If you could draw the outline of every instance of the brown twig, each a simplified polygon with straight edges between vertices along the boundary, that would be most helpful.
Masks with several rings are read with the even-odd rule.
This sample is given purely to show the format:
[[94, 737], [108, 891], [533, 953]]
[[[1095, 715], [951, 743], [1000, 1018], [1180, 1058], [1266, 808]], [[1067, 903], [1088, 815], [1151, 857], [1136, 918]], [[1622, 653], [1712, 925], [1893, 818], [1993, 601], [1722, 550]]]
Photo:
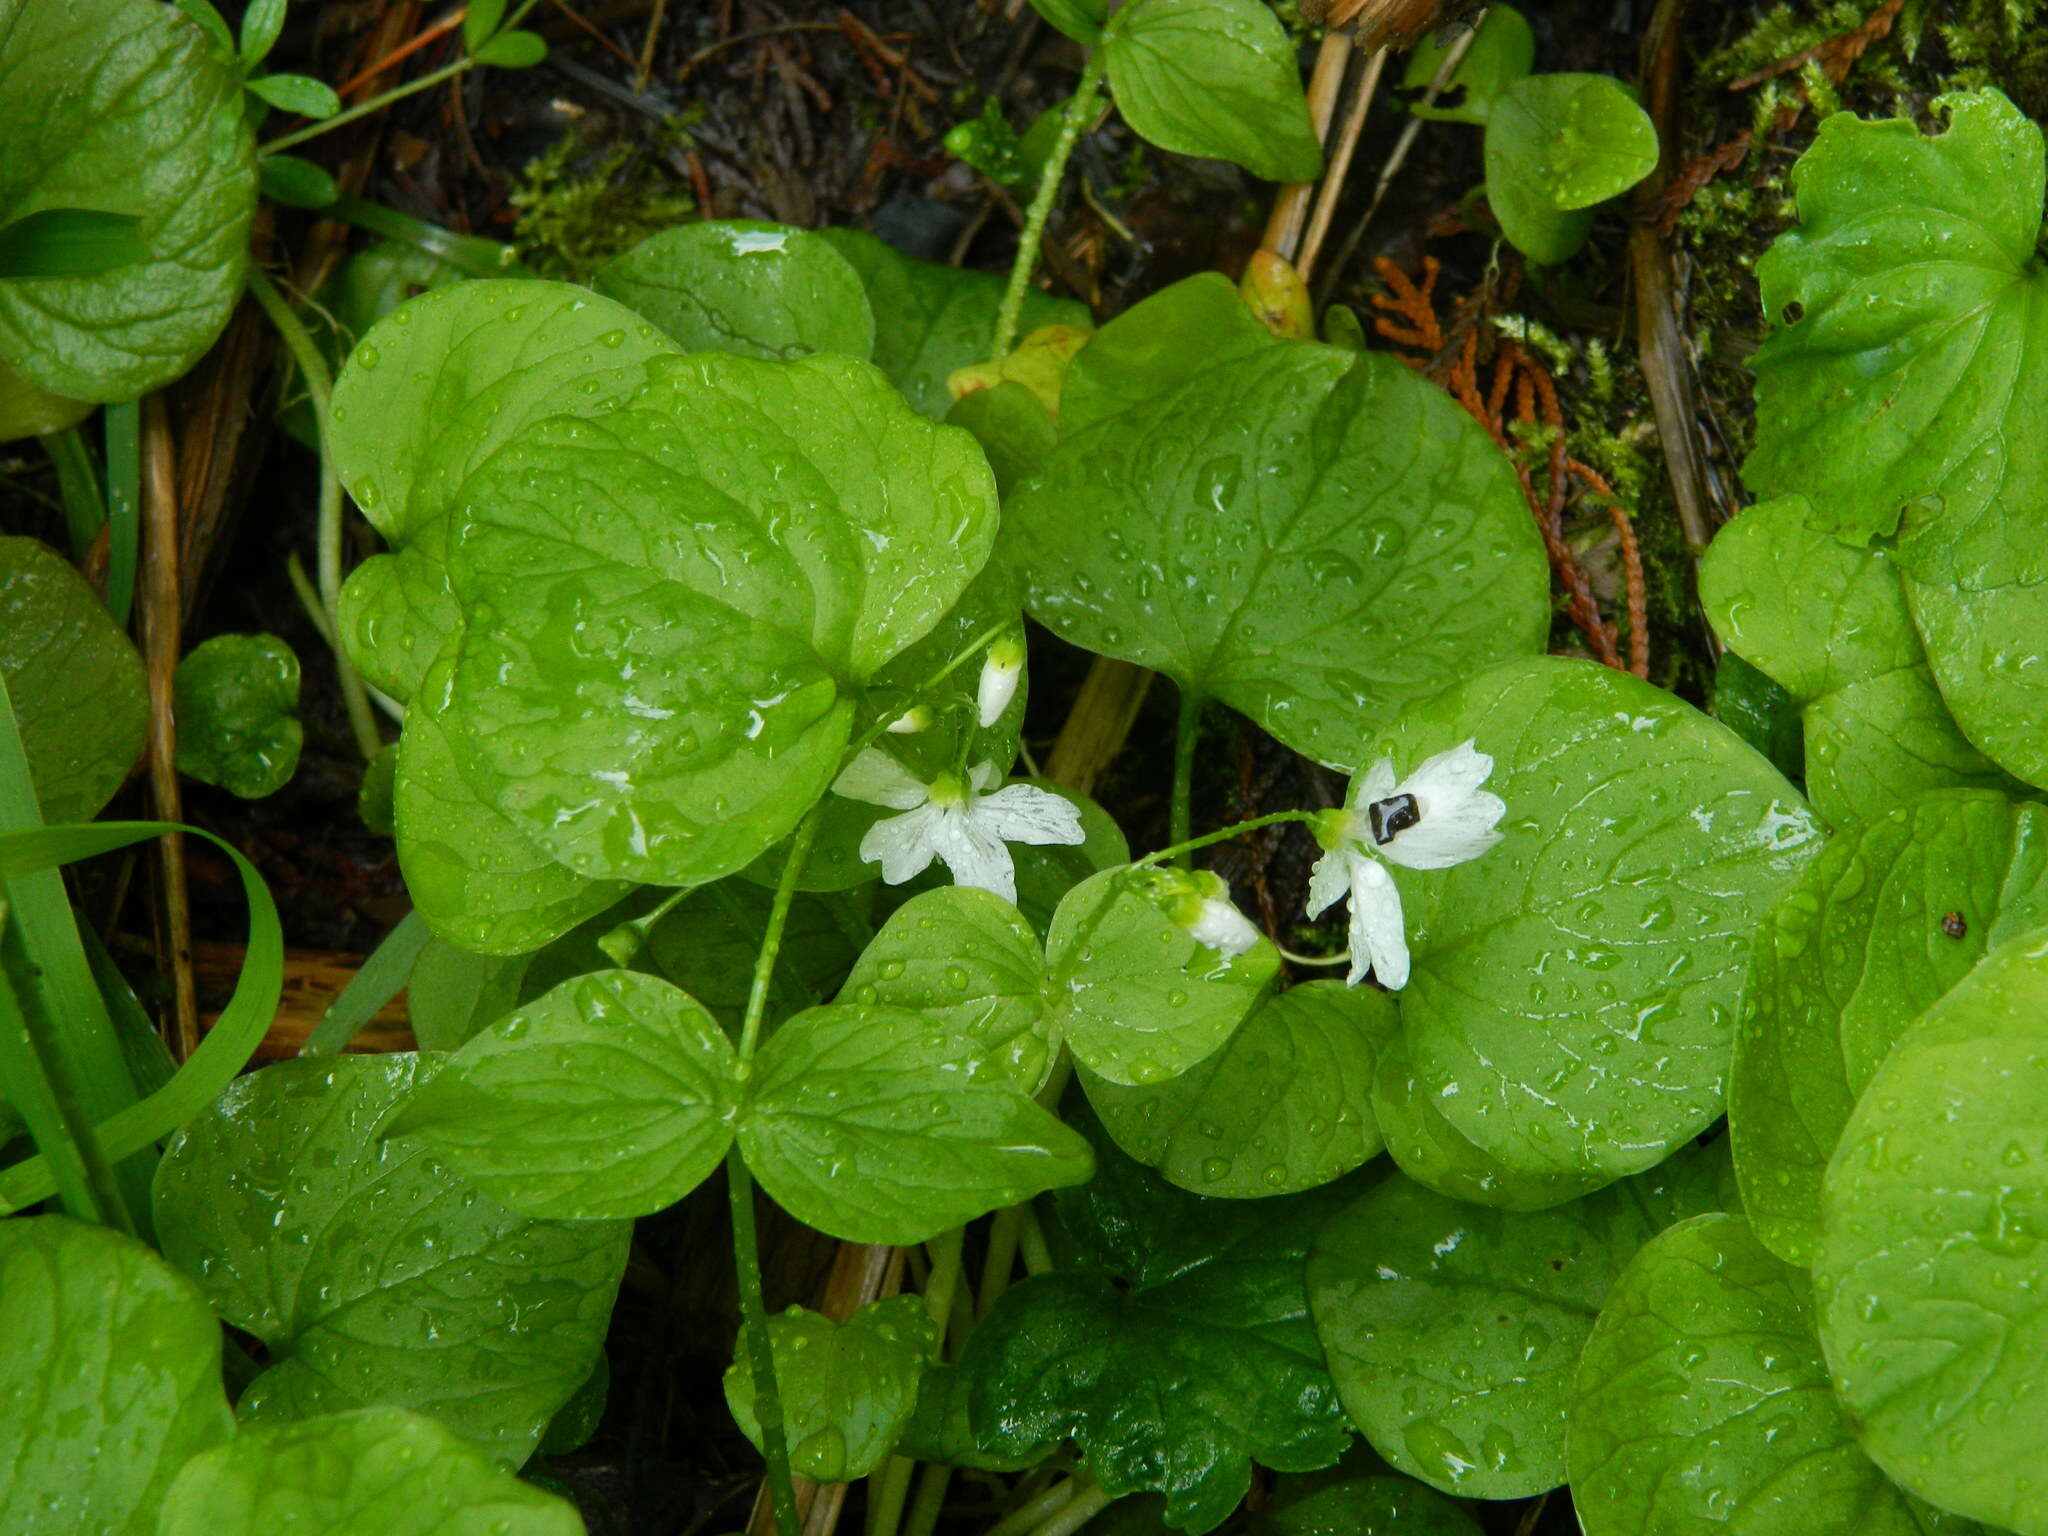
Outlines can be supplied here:
[[1385, 49], [1372, 54], [1354, 90], [1343, 124], [1336, 138], [1295, 265], [1305, 283], [1311, 275], [1318, 255], [1326, 238], [1360, 138], [1390, 56]]
[[[1319, 141], [1327, 140], [1328, 128], [1355, 50], [1348, 37], [1334, 30], [1323, 41], [1306, 92], [1313, 127]], [[1306, 223], [1316, 182], [1284, 184], [1276, 194], [1260, 247], [1293, 261]]]
[[667, 7], [667, 0], [653, 0], [652, 10], [633, 77], [634, 90], [645, 91], [652, 69], [653, 62]]
[[[181, 624], [177, 476], [170, 430], [161, 395], [146, 396], [142, 405], [143, 542], [138, 605], [151, 712], [146, 752], [154, 812], [159, 820], [176, 824], [183, 818], [176, 764], [176, 725], [173, 680], [179, 657]], [[199, 1022], [192, 962], [189, 896], [182, 833], [168, 833], [158, 841], [162, 894], [163, 957], [173, 982], [172, 1051], [177, 1060], [187, 1059], [199, 1043]]]
[[432, 24], [405, 43], [384, 54], [340, 87], [336, 93], [345, 101], [358, 94], [374, 78], [461, 26], [466, 16], [467, 6], [462, 6]]

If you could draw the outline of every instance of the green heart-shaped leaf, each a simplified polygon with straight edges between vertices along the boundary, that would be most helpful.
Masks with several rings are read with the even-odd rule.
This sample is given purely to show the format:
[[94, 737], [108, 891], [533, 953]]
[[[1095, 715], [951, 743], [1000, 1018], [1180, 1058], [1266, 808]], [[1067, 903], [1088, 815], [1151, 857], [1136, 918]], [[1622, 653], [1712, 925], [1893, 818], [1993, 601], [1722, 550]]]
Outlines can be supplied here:
[[1489, 662], [1541, 651], [1549, 622], [1548, 568], [1510, 465], [1454, 402], [1390, 356], [1303, 345], [1259, 348], [1064, 438], [1043, 470], [1015, 494], [1005, 529], [1035, 617], [1080, 646], [1150, 667], [1248, 714], [1288, 745], [1331, 765], [1356, 766], [1369, 733], [1387, 717]]
[[266, 1343], [274, 1361], [245, 1392], [238, 1407], [245, 1421], [299, 1420], [370, 1404], [395, 1404], [425, 1411], [471, 1442], [514, 1464], [525, 1461], [551, 1417], [587, 1377], [600, 1351], [631, 1232], [623, 1222], [539, 1222], [515, 1215], [467, 1185], [418, 1145], [383, 1140], [424, 1073], [418, 1057], [301, 1057], [236, 1080], [208, 1113], [181, 1130], [159, 1167], [154, 1199], [157, 1231], [167, 1257], [192, 1276], [222, 1317]]
[[479, 1189], [512, 1209], [537, 1217], [572, 1220], [649, 1216], [680, 1200], [718, 1165], [730, 1144], [741, 1089], [737, 1059], [726, 1036], [703, 1006], [663, 980], [613, 969], [566, 981], [469, 1040], [391, 1123], [387, 1135], [419, 1135]]
[[1507, 238], [1534, 262], [1547, 265], [1562, 262], [1578, 251], [1591, 229], [1594, 207], [1633, 187], [1655, 169], [1660, 155], [1656, 127], [1628, 89], [1610, 76], [1590, 74], [1543, 74], [1518, 79], [1495, 99], [1487, 119], [1484, 148], [1487, 199]]
[[1087, 1143], [1032, 1100], [972, 1042], [907, 1009], [858, 1004], [811, 1008], [782, 1025], [760, 1051], [737, 1131], [748, 1166], [771, 1196], [797, 1219], [848, 1242], [916, 1244], [992, 1210], [1089, 1177], [1093, 1165]]
[[298, 716], [301, 666], [287, 643], [270, 634], [215, 636], [185, 654], [175, 672], [175, 699], [178, 722], [177, 765], [180, 771], [248, 799], [262, 798], [284, 787], [296, 769], [304, 735]]
[[1448, 1123], [1490, 1157], [1522, 1172], [1601, 1182], [1652, 1166], [1720, 1114], [1746, 950], [1777, 899], [1821, 847], [1815, 818], [1780, 774], [1728, 730], [1660, 689], [1591, 662], [1546, 658], [1501, 665], [1405, 714], [1364, 756], [1390, 756], [1398, 774], [1467, 740], [1495, 761], [1486, 788], [1505, 800], [1504, 840], [1481, 857], [1443, 871], [1395, 869], [1413, 950], [1413, 975], [1400, 997], [1405, 1044], [1419, 1084]]
[[1073, 1438], [1094, 1476], [1113, 1497], [1146, 1490], [1167, 1495], [1167, 1520], [1185, 1532], [1207, 1532], [1227, 1517], [1249, 1488], [1252, 1460], [1280, 1471], [1310, 1471], [1335, 1463], [1350, 1436], [1308, 1319], [1302, 1266], [1316, 1227], [1355, 1190], [1349, 1183], [1267, 1201], [1210, 1200], [1180, 1192], [1105, 1145], [1097, 1177], [1060, 1201], [1062, 1224], [1083, 1250], [1088, 1267], [1058, 1271], [1010, 1286], [971, 1335], [959, 1369], [967, 1376], [972, 1425], [984, 1450], [1026, 1456], [1061, 1438]]
[[[91, 821], [125, 781], [141, 753], [150, 714], [142, 664], [134, 646], [78, 571], [44, 544], [30, 538], [0, 537], [0, 666], [45, 823]], [[82, 697], [94, 701], [90, 711], [76, 707]]]
[[1529, 1213], [1476, 1209], [1395, 1175], [1383, 1180], [1323, 1226], [1308, 1265], [1308, 1291], [1315, 1325], [1348, 1414], [1392, 1466], [1448, 1492], [1488, 1499], [1525, 1497], [1565, 1481], [1567, 1404], [1581, 1348], [1608, 1291], [1636, 1250], [1664, 1225], [1721, 1205], [1728, 1152], [1722, 1144], [1708, 1151], [1688, 1149], [1657, 1169], [1552, 1210]]
[[1822, 1177], [1856, 1101], [1910, 1022], [1971, 971], [1988, 950], [2048, 919], [2048, 813], [1982, 791], [1948, 791], [1916, 797], [1871, 824], [1840, 832], [1782, 900], [1756, 947], [1744, 998], [1729, 1097], [1730, 1133], [1756, 1236], [1774, 1252], [1793, 1263], [1810, 1264], [1820, 1245]]
[[1945, 97], [1946, 130], [1924, 136], [1909, 117], [1865, 122], [1843, 112], [1829, 118], [1795, 173], [1800, 221], [1757, 265], [1766, 314], [1781, 327], [1755, 355], [1759, 433], [1744, 475], [1763, 494], [1806, 494], [1831, 529], [1859, 543], [1897, 533], [1897, 560], [1942, 693], [1966, 734], [1985, 753], [2030, 783], [2048, 783], [2048, 752], [2036, 727], [2045, 699], [2039, 635], [2048, 631], [2042, 552], [2024, 528], [2048, 494], [2048, 461], [2035, 448], [2031, 425], [2048, 412], [2043, 367], [2041, 228], [2044, 162], [2041, 130], [1996, 90]]
[[1116, 869], [1094, 875], [1074, 888], [1061, 903], [1048, 930], [1049, 993], [1055, 1004], [1054, 1028], [1063, 1035], [1077, 1060], [1110, 1083], [1156, 1083], [1178, 1075], [1215, 1052], [1267, 993], [1279, 971], [1279, 954], [1264, 939], [1247, 952], [1232, 957], [1201, 943], [1169, 915], [1168, 907], [1183, 889], [1178, 872], [1149, 869]]
[[2013, 781], [1971, 746], [1951, 717], [1937, 689], [1892, 559], [1882, 550], [1852, 548], [1824, 530], [1803, 498], [1787, 498], [1751, 507], [1719, 532], [1700, 565], [1701, 602], [1724, 641], [1784, 687], [1803, 706], [1807, 792], [1817, 811], [1839, 825], [1872, 819], [1918, 791], [1972, 785], [2009, 789]]
[[1259, 0], [1133, 0], [1108, 29], [1101, 44], [1118, 108], [1133, 130], [1153, 144], [1176, 153], [1228, 160], [1265, 179], [1282, 182], [1310, 182], [1322, 171], [1321, 147], [1306, 105], [1294, 46], [1277, 17]]
[[1580, 1358], [1570, 1420], [1571, 1493], [1586, 1536], [1634, 1536], [1649, 1531], [1699, 1536], [1735, 1529], [1761, 1536], [1799, 1536], [1826, 1529], [1917, 1536], [1930, 1532], [1969, 1536], [1983, 1527], [1919, 1504], [1889, 1482], [1856, 1445], [1852, 1425], [1833, 1395], [1814, 1333], [1810, 1292], [1805, 1275], [1772, 1256], [1737, 1215], [1705, 1214], [1670, 1228], [1641, 1249], [1610, 1294]]
[[2048, 1237], [2048, 939], [2039, 929], [2008, 942], [1933, 1006], [1902, 1038], [1856, 1102], [1823, 1185], [1823, 1237], [1813, 1270], [1820, 1336], [1837, 1393], [1871, 1457], [1904, 1488], [1950, 1511], [2019, 1533], [2048, 1532], [2048, 1486], [2038, 1474], [2048, 1455], [2048, 1417], [2040, 1411], [2041, 1361], [2048, 1352], [2048, 1295], [2040, 1282]]
[[1324, 981], [1300, 985], [1265, 1002], [1245, 1019], [1222, 1047], [1175, 1078], [1149, 1086], [1125, 1087], [1081, 1068], [1078, 1076], [1107, 1131], [1125, 1152], [1162, 1172], [1168, 1181], [1199, 1194], [1252, 1199], [1290, 1193], [1333, 1181], [1375, 1156], [1384, 1146], [1373, 1111], [1371, 1087], [1378, 1053], [1399, 1031], [1392, 997], [1375, 989]]
[[976, 1044], [1026, 1092], [1037, 1093], [1052, 1070], [1059, 1041], [1049, 1016], [1043, 953], [1036, 934], [1015, 907], [985, 890], [948, 886], [915, 896], [892, 915], [858, 959], [840, 995], [847, 1002], [913, 1010]]
[[714, 350], [755, 357], [788, 359], [817, 352], [835, 352], [867, 360], [873, 349], [875, 324], [860, 277], [829, 243], [804, 230], [753, 220], [720, 220], [681, 225], [652, 236], [600, 268], [591, 281], [595, 290], [653, 321], [683, 351]]
[[395, 1407], [373, 1407], [280, 1425], [245, 1425], [233, 1441], [188, 1462], [165, 1501], [158, 1536], [270, 1536], [281, 1531], [319, 1532], [321, 1536], [581, 1536], [585, 1526], [574, 1508], [554, 1495], [523, 1482], [426, 1417]]
[[10, 1342], [0, 1353], [0, 1401], [6, 1401], [9, 1474], [0, 1483], [0, 1526], [16, 1536], [155, 1536], [157, 1507], [178, 1469], [191, 1457], [229, 1438], [235, 1425], [221, 1386], [221, 1331], [195, 1286], [140, 1243], [107, 1229], [53, 1217], [17, 1217], [0, 1223], [0, 1334]]
[[95, 402], [128, 401], [182, 376], [215, 341], [243, 290], [257, 192], [253, 139], [234, 111], [242, 85], [197, 28], [156, 0], [96, 0], [90, 5], [14, 5], [0, 37], [0, 78], [8, 81], [6, 111], [0, 114], [0, 227], [56, 209], [87, 209], [139, 218], [134, 234], [147, 255], [109, 270], [0, 282], [0, 360], [42, 391]]
[[[768, 1332], [792, 1465], [798, 1475], [820, 1483], [846, 1482], [868, 1475], [889, 1456], [911, 1417], [929, 1356], [938, 1342], [938, 1330], [921, 1297], [896, 1296], [864, 1305], [843, 1324], [797, 1306], [768, 1321]], [[747, 1350], [724, 1376], [726, 1401], [744, 1433], [759, 1447], [762, 1441], [755, 1403], [755, 1385]]]

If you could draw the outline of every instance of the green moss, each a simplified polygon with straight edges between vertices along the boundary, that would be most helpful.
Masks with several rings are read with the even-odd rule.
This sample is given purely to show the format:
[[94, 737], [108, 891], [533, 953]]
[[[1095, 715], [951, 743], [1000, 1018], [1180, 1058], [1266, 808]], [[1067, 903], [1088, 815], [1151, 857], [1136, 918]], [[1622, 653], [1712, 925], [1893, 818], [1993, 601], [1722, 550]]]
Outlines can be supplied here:
[[688, 219], [696, 205], [656, 153], [632, 143], [589, 144], [574, 130], [524, 168], [509, 201], [520, 211], [513, 242], [523, 262], [542, 276], [584, 282], [606, 261], [650, 236]]

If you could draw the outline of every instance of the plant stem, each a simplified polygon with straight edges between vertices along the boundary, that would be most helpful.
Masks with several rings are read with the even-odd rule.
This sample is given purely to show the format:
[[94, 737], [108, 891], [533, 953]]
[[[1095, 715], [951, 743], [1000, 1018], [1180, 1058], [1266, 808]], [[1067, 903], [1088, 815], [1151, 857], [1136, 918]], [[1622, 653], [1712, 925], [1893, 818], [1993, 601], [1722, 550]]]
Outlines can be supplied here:
[[[1183, 685], [1180, 694], [1170, 807], [1169, 843], [1176, 846], [1188, 843], [1191, 833], [1193, 760], [1205, 698], [1198, 692]], [[1185, 867], [1189, 864], [1191, 850], [1183, 848], [1176, 856], [1176, 862]]]
[[1316, 813], [1304, 810], [1291, 810], [1257, 817], [1211, 833], [1187, 839], [1134, 861], [1134, 868], [1153, 866], [1170, 859], [1178, 859], [1201, 848], [1232, 839], [1258, 829], [1290, 822], [1311, 823], [1316, 819]]
[[924, 1467], [921, 1473], [908, 1517], [904, 1525], [902, 1536], [932, 1536], [943, 1510], [944, 1499], [950, 1483], [952, 1468], [932, 1463]]
[[[368, 99], [331, 117], [314, 122], [264, 143], [257, 149], [260, 156], [277, 153], [376, 111], [461, 73], [477, 64], [474, 55], [466, 53], [461, 57], [430, 73]], [[499, 33], [516, 27], [538, 0], [524, 0], [498, 28]]]
[[736, 1142], [725, 1157], [742, 1325], [742, 1347], [746, 1349], [755, 1391], [755, 1413], [760, 1430], [778, 1536], [800, 1536], [801, 1524], [797, 1510], [786, 1429], [776, 1380], [766, 1313], [755, 1220], [752, 1181]]
[[999, 360], [1009, 354], [1016, 337], [1023, 301], [1038, 260], [1044, 232], [1069, 159], [1082, 128], [1093, 111], [1106, 66], [1105, 49], [1099, 47], [1090, 53], [1075, 91], [1063, 110], [1056, 139], [1045, 161], [1034, 197], [1028, 208], [1017, 254], [999, 310], [992, 345], [992, 357]]
[[1035, 1277], [1049, 1272], [1055, 1267], [1044, 1231], [1035, 1209], [1025, 1205], [1020, 1233], [1019, 1249], [1028, 1276]]
[[341, 690], [356, 745], [367, 763], [383, 744], [367, 694], [339, 640], [338, 601], [342, 580], [343, 526], [342, 490], [332, 451], [329, 415], [332, 382], [326, 361], [288, 303], [264, 274], [251, 268], [248, 287], [280, 335], [303, 376], [315, 417], [320, 449], [320, 481], [317, 544], [318, 585]]
[[1008, 1286], [1015, 1266], [1024, 1217], [1023, 1207], [1013, 1206], [999, 1211], [991, 1221], [986, 1259], [976, 1297], [977, 1316], [985, 1316]]
[[[747, 1352], [778, 1536], [801, 1536], [788, 1442], [768, 1331], [754, 1210], [752, 1181], [736, 1141], [725, 1158], [742, 1323], [742, 1346]], [[751, 1070], [790, 908], [821, 817], [816, 806], [801, 821], [792, 837], [757, 957], [737, 1050], [743, 1073]]]
[[1084, 1474], [1056, 1482], [1006, 1516], [987, 1532], [987, 1536], [1023, 1536], [1067, 1506], [1089, 1480]]
[[1084, 1490], [1047, 1520], [1033, 1529], [1028, 1536], [1072, 1536], [1112, 1502], [1111, 1497], [1097, 1484]]

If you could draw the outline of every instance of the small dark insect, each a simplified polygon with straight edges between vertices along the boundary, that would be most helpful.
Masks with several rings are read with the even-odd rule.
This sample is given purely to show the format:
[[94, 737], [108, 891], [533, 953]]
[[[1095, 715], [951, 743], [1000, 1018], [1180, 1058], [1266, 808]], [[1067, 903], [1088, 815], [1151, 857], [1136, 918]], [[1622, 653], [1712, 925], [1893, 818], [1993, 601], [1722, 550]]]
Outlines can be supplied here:
[[1370, 803], [1368, 814], [1375, 843], [1382, 846], [1391, 842], [1397, 834], [1418, 824], [1421, 819], [1421, 812], [1415, 796], [1411, 794], [1399, 794]]
[[1967, 922], [1961, 913], [1952, 911], [1945, 914], [1941, 921], [1941, 928], [1944, 934], [1952, 939], [1960, 940], [1966, 936], [1968, 931]]

